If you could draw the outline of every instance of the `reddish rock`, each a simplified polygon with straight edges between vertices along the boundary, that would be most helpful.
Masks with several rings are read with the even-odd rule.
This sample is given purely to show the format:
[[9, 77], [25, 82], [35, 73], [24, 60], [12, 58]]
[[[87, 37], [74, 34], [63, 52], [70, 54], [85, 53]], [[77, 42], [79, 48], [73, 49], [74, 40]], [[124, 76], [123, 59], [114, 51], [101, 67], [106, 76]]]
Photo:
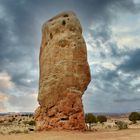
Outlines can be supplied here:
[[82, 96], [88, 85], [90, 81], [90, 73], [89, 66], [87, 60], [87, 54], [86, 45], [84, 40], [82, 36], [82, 29], [79, 21], [76, 16], [73, 12], [65, 12], [58, 15], [51, 19], [43, 25], [42, 32], [42, 41], [40, 51], [40, 70], [39, 91], [38, 100], [40, 105], [35, 113], [36, 124], [36, 129], [39, 130], [57, 129], [62, 130], [60, 129], [75, 130], [84, 130], [85, 126], [84, 115], [82, 101]]

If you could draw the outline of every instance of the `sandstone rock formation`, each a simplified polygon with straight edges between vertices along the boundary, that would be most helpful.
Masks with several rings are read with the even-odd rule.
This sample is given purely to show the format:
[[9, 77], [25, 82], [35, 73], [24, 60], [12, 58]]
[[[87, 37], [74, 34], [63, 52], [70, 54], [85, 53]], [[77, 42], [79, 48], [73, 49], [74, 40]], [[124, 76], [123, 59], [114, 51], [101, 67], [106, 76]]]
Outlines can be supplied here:
[[40, 105], [35, 113], [36, 125], [37, 130], [58, 129], [77, 130], [81, 130], [85, 129], [85, 125], [83, 108], [82, 101], [82, 96], [88, 85], [90, 81], [90, 73], [89, 66], [87, 60], [87, 54], [86, 45], [84, 40], [82, 36], [82, 29], [79, 21], [76, 16], [73, 12], [64, 12], [44, 23], [42, 30], [42, 41], [40, 51], [40, 72], [39, 91], [38, 100]]

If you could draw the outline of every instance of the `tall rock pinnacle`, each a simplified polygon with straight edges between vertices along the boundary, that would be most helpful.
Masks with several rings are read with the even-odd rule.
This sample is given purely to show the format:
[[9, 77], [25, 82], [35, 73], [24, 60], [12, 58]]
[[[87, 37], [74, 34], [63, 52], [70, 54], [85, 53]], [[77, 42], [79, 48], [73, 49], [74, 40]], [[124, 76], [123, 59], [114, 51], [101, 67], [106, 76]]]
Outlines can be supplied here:
[[70, 130], [84, 130], [85, 126], [84, 115], [82, 101], [82, 96], [88, 85], [90, 81], [90, 73], [89, 66], [87, 60], [87, 54], [86, 45], [82, 35], [82, 29], [79, 21], [76, 16], [74, 12], [64, 12], [48, 20], [50, 21], [45, 22], [42, 28], [42, 39], [40, 51], [40, 69], [39, 90], [38, 101], [40, 106], [37, 109], [35, 113], [36, 127], [37, 130], [43, 130], [54, 129], [59, 130], [63, 129]]

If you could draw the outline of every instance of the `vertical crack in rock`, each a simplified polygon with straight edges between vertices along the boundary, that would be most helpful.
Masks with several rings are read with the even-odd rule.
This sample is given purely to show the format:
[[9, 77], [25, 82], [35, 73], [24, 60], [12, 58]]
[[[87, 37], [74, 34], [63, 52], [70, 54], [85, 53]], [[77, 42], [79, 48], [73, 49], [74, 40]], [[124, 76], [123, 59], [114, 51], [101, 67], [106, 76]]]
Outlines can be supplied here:
[[36, 128], [38, 130], [43, 130], [54, 129], [59, 130], [63, 129], [70, 130], [84, 130], [85, 126], [84, 115], [82, 101], [82, 96], [88, 85], [90, 81], [90, 73], [89, 66], [87, 60], [87, 54], [86, 45], [82, 35], [82, 29], [79, 21], [76, 16], [74, 12], [64, 12], [45, 22], [42, 28], [42, 39], [40, 51], [40, 69], [39, 90], [38, 101], [40, 106], [35, 110]]

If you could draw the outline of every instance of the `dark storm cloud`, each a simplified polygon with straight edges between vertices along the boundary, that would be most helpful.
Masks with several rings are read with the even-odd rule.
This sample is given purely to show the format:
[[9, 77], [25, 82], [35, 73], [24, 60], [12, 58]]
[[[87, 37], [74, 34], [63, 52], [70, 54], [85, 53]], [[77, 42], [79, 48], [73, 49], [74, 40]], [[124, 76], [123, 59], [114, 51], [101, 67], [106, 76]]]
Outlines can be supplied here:
[[125, 72], [129, 72], [138, 73], [140, 72], [140, 49], [138, 49], [140, 48], [136, 49], [132, 51], [131, 51], [126, 55], [128, 55], [128, 59], [123, 62], [118, 68], [119, 69]]
[[118, 102], [133, 102], [140, 101], [140, 98], [133, 98], [131, 99], [123, 98], [121, 99], [117, 99], [113, 101]]
[[[29, 7], [25, 5], [20, 1], [16, 1], [12, 0], [14, 1], [3, 1], [1, 2], [1, 6], [3, 6], [4, 12], [3, 11], [3, 16], [0, 20], [0, 40], [1, 44], [0, 47], [0, 71], [2, 72], [4, 71], [10, 74], [12, 82], [14, 82], [18, 89], [18, 86], [23, 86], [23, 89], [25, 86], [36, 87], [37, 85], [37, 80], [38, 76], [36, 73], [36, 77], [32, 77], [35, 75], [32, 75], [31, 70], [33, 69], [37, 69], [38, 67], [38, 55], [39, 45], [37, 41], [34, 41], [38, 38], [36, 33], [37, 29], [35, 27], [35, 23], [36, 23], [32, 12], [29, 11]], [[26, 83], [26, 79], [30, 79], [31, 77], [35, 84], [33, 83]]]
[[[38, 80], [34, 79], [34, 76], [36, 75], [32, 75], [29, 69], [27, 73], [27, 71], [22, 71], [22, 74], [21, 72], [19, 73], [13, 74], [15, 75], [12, 79], [17, 86], [21, 86], [30, 88], [35, 87], [36, 87], [38, 82], [36, 81]], [[29, 79], [29, 83], [28, 81]]]
[[[132, 14], [139, 12], [139, 5], [134, 4], [133, 1], [113, 1], [108, 5], [107, 12], [106, 10], [108, 17], [106, 20], [102, 20], [102, 18], [99, 18], [101, 19], [97, 21], [97, 27], [96, 24], [96, 20], [94, 21], [93, 19], [93, 25], [92, 29], [89, 30], [90, 35], [94, 38], [94, 42], [96, 45], [97, 50], [102, 50], [106, 49], [110, 52], [102, 51], [97, 52], [101, 55], [98, 56], [98, 54], [92, 54], [94, 55], [93, 62], [96, 57], [97, 62], [99, 59], [100, 61], [105, 59], [110, 60], [116, 60], [111, 63], [117, 68], [113, 70], [104, 68], [102, 64], [102, 63], [95, 65], [93, 71], [92, 75], [92, 79], [93, 79], [90, 86], [94, 86], [93, 92], [99, 93], [92, 98], [96, 98], [95, 102], [96, 104], [92, 103], [98, 108], [95, 108], [100, 110], [100, 105], [98, 105], [98, 104], [96, 100], [100, 101], [102, 101], [103, 105], [104, 106], [108, 105], [112, 105], [113, 107], [114, 102], [110, 103], [110, 101], [119, 101], [120, 99], [120, 106], [121, 104], [121, 100], [123, 105], [123, 100], [124, 98], [124, 102], [129, 102], [134, 103], [134, 99], [138, 93], [137, 89], [139, 85], [134, 84], [132, 87], [132, 83], [134, 79], [135, 80], [138, 75], [135, 71], [139, 72], [140, 71], [139, 54], [139, 49], [135, 50], [131, 49], [127, 50], [123, 50], [119, 48], [117, 42], [113, 41], [109, 41], [112, 40], [112, 33], [110, 28], [111, 22], [114, 18], [116, 14], [115, 15], [115, 11], [122, 12], [128, 12]], [[131, 70], [131, 74], [126, 76], [126, 72], [130, 72]], [[135, 109], [135, 104], [133, 104], [131, 108]], [[101, 69], [101, 71], [97, 72], [95, 70]], [[119, 60], [122, 64], [118, 64]], [[108, 110], [108, 106], [104, 109]], [[124, 60], [123, 63], [121, 60]], [[101, 95], [103, 99], [101, 99]], [[128, 97], [128, 101], [127, 99], [126, 97]]]
[[127, 77], [125, 77], [123, 73], [120, 75], [119, 76], [118, 71], [112, 70], [114, 71], [105, 69], [102, 68], [102, 71], [98, 73], [94, 73], [92, 77], [93, 80], [91, 82], [89, 86], [89, 89], [85, 92], [89, 93], [85, 95], [84, 101], [86, 112], [110, 112], [123, 112], [136, 111], [137, 108], [139, 108], [139, 95], [137, 91], [138, 88], [139, 90], [140, 84], [139, 86], [135, 85], [133, 86], [132, 87], [131, 82], [134, 78], [135, 80], [135, 76], [130, 75]]
[[[94, 65], [94, 69], [96, 69], [96, 67], [100, 67], [102, 69], [99, 72], [93, 71], [92, 75], [92, 79], [93, 79], [90, 85], [90, 87], [94, 87], [96, 88], [92, 90], [94, 97], [94, 94], [96, 94], [94, 98], [96, 99], [93, 104], [96, 106], [95, 102], [96, 103], [99, 100], [103, 102], [104, 102], [104, 106], [108, 104], [107, 102], [113, 101], [112, 104], [113, 106], [114, 102], [119, 103], [118, 106], [122, 103], [122, 104], [126, 102], [130, 104], [129, 105], [131, 104], [132, 108], [132, 112], [135, 108], [135, 101], [138, 102], [139, 100], [139, 94], [138, 89], [139, 91], [140, 84], [139, 82], [133, 84], [133, 80], [137, 80], [137, 79], [139, 76], [140, 68], [137, 66], [133, 64], [134, 63], [135, 63], [134, 57], [136, 56], [137, 57], [139, 53], [138, 48], [136, 52], [136, 50], [131, 51], [127, 54], [129, 57], [130, 58], [126, 61], [123, 61], [120, 65], [116, 65], [117, 68], [113, 70], [104, 68], [103, 69], [102, 65]], [[124, 66], [129, 68], [125, 68], [129, 71], [124, 71]], [[103, 101], [105, 100], [100, 97], [105, 98], [106, 101]], [[96, 107], [100, 109], [100, 106], [98, 106]], [[91, 94], [92, 94], [91, 92], [87, 91], [88, 92]], [[108, 107], [107, 105], [107, 107], [106, 110]], [[134, 62], [132, 63], [130, 62]], [[129, 73], [130, 72], [132, 73]]]
[[[1, 0], [0, 5], [3, 10], [0, 17], [0, 72], [7, 72], [11, 77], [11, 79], [15, 86], [19, 91], [27, 89], [32, 91], [33, 89], [37, 89], [38, 84], [38, 61], [39, 49], [41, 37], [41, 26], [44, 21], [48, 19], [62, 11], [69, 10], [76, 12], [82, 24], [84, 29], [84, 33], [89, 32], [89, 27], [93, 22], [93, 27], [97, 25], [97, 28], [90, 32], [93, 37], [96, 41], [96, 45], [102, 47], [100, 43], [104, 43], [110, 39], [111, 37], [110, 25], [112, 21], [116, 17], [115, 13], [119, 11], [134, 13], [138, 12], [139, 8], [138, 3], [137, 5], [131, 0], [69, 0], [55, 0], [51, 1], [43, 0], [37, 1], [39, 0]], [[98, 89], [109, 93], [113, 92], [116, 87], [112, 87], [113, 83], [108, 82], [119, 78], [117, 71], [111, 71], [105, 70], [105, 72], [98, 75], [93, 75], [93, 79], [97, 82], [94, 83]], [[111, 42], [108, 46], [111, 50], [112, 56], [120, 56], [120, 53], [117, 49], [117, 45], [114, 41], [111, 45]], [[124, 64], [120, 65], [120, 69], [127, 71], [127, 68], [131, 69], [130, 68], [127, 61], [125, 61]], [[15, 104], [16, 100], [20, 100], [18, 97], [16, 98], [12, 96], [10, 99], [10, 104], [13, 105]], [[100, 52], [100, 55], [104, 58], [106, 57], [106, 53]], [[20, 104], [19, 101], [17, 105], [22, 107], [25, 104]], [[130, 57], [134, 57], [131, 54]], [[118, 92], [118, 88], [117, 90], [114, 92]], [[108, 89], [105, 87], [110, 87]], [[102, 80], [102, 83], [99, 81]], [[130, 61], [130, 65], [132, 66]], [[126, 86], [125, 84], [122, 85]]]
[[[93, 79], [93, 83], [100, 91], [101, 92], [104, 94], [108, 94], [108, 93], [112, 94], [113, 91], [113, 94], [118, 94], [122, 92], [122, 89], [126, 87], [126, 83], [125, 82], [122, 86], [120, 82], [122, 81], [121, 80], [116, 71], [113, 71], [105, 69], [102, 68], [103, 72], [98, 73], [95, 77], [93, 74], [94, 81]], [[117, 87], [116, 85], [117, 82]]]
[[[120, 67], [128, 65], [133, 69], [135, 64], [132, 65], [131, 61], [130, 63], [130, 58], [133, 62], [134, 58], [132, 57], [135, 55], [130, 55], [132, 51], [133, 50], [123, 50], [119, 49], [117, 42], [113, 41], [114, 42], [110, 41], [112, 38], [112, 33], [110, 27], [111, 23], [114, 18], [116, 18], [116, 11], [120, 12], [129, 12], [130, 14], [134, 14], [138, 12], [139, 12], [139, 5], [134, 4], [133, 1], [110, 1], [105, 7], [103, 11], [101, 9], [101, 12], [103, 12], [100, 17], [94, 19], [94, 15], [93, 18], [93, 28], [89, 30], [91, 37], [93, 37], [97, 50], [99, 49], [104, 51], [100, 51], [97, 53], [100, 53], [100, 57], [95, 53], [93, 52], [93, 61], [95, 61], [96, 63], [95, 57], [98, 61], [106, 58], [109, 59], [114, 59], [115, 61], [113, 63], [116, 67], [116, 69], [112, 70], [103, 68], [102, 63], [93, 66], [92, 81], [89, 87], [96, 87], [94, 88], [93, 88], [92, 92], [88, 90], [86, 91], [90, 94], [89, 98], [84, 100], [87, 105], [89, 101], [89, 109], [87, 108], [88, 111], [90, 111], [90, 107], [91, 105], [93, 109], [95, 105], [96, 106], [95, 110], [102, 111], [106, 110], [111, 111], [113, 111], [114, 101], [121, 100], [122, 102], [118, 102], [120, 103], [114, 107], [114, 110], [119, 111], [119, 106], [121, 106], [122, 108], [123, 102], [123, 98], [125, 100], [127, 96], [129, 99], [129, 103], [131, 99], [132, 108], [129, 111], [134, 110], [136, 105], [135, 104], [134, 97], [138, 94], [137, 90], [138, 86], [134, 85], [132, 86], [130, 82], [136, 78], [137, 74], [136, 75], [134, 71], [132, 75], [125, 76], [123, 72], [119, 75], [119, 70], [123, 71], [124, 68], [118, 68]], [[125, 57], [130, 57], [129, 62], [125, 61], [120, 64], [115, 63], [116, 59], [117, 61], [126, 60]], [[110, 53], [108, 53], [103, 49], [108, 49]], [[101, 71], [97, 72], [96, 73], [96, 69], [101, 69]], [[138, 61], [136, 57], [134, 61], [140, 62], [140, 61]], [[128, 110], [126, 106], [124, 111], [128, 111]], [[92, 45], [92, 42], [88, 43]], [[101, 103], [103, 107], [101, 109]], [[112, 105], [112, 108], [108, 107]], [[139, 68], [136, 70], [140, 70]], [[91, 104], [91, 100], [92, 98], [92, 102]], [[105, 45], [105, 47], [102, 46]]]

